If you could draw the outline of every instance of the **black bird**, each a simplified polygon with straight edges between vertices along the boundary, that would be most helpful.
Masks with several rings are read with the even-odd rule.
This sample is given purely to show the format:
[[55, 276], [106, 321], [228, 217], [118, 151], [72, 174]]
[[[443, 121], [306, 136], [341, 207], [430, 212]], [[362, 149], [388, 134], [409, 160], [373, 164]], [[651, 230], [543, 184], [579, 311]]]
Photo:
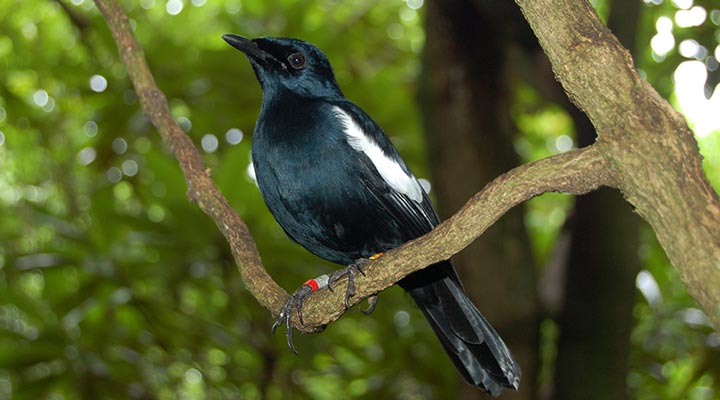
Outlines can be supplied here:
[[[247, 56], [263, 89], [262, 106], [253, 135], [252, 156], [258, 186], [270, 211], [289, 237], [319, 257], [349, 267], [340, 274], [351, 274], [366, 260], [429, 232], [440, 222], [428, 197], [381, 128], [359, 107], [345, 98], [336, 81], [330, 64], [325, 55], [314, 45], [297, 39], [264, 37], [251, 40], [234, 34], [226, 34], [223, 39]], [[494, 396], [504, 388], [518, 389], [521, 373], [520, 368], [500, 337], [466, 295], [449, 259], [414, 273], [400, 281], [399, 285], [408, 291], [424, 314], [445, 350], [463, 377], [471, 384], [482, 388]], [[328, 286], [328, 276], [308, 281], [295, 292], [284, 308], [274, 328], [284, 322], [287, 326], [289, 344], [292, 350], [290, 316], [294, 309], [301, 317], [302, 300], [319, 286]], [[354, 294], [350, 286], [347, 296]], [[330, 284], [336, 275], [329, 276]]]

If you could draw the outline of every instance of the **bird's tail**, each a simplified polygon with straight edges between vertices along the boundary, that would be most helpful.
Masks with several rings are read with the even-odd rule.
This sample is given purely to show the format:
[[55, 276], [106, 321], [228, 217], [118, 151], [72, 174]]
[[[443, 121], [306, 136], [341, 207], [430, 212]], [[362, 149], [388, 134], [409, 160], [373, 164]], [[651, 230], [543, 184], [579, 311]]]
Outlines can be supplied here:
[[446, 261], [412, 274], [399, 283], [408, 291], [424, 314], [445, 350], [461, 374], [468, 383], [481, 388], [494, 396], [499, 395], [503, 387], [517, 390], [520, 382], [521, 372], [517, 363], [499, 335], [466, 295], [450, 262]]

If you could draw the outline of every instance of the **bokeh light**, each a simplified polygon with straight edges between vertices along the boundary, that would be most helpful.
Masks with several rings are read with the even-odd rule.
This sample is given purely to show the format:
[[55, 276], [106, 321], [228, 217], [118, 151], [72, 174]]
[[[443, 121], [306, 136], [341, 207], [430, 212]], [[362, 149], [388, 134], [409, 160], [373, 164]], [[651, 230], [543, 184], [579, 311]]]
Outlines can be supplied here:
[[108, 83], [105, 77], [101, 75], [96, 74], [91, 77], [89, 82], [90, 88], [94, 91], [99, 93], [105, 91]]
[[201, 146], [203, 150], [207, 153], [212, 153], [217, 150], [219, 146], [219, 142], [216, 136], [208, 133], [203, 136], [201, 140]]
[[227, 142], [232, 145], [236, 145], [240, 143], [242, 141], [243, 137], [243, 133], [240, 129], [234, 128], [230, 128], [226, 133], [225, 137]]

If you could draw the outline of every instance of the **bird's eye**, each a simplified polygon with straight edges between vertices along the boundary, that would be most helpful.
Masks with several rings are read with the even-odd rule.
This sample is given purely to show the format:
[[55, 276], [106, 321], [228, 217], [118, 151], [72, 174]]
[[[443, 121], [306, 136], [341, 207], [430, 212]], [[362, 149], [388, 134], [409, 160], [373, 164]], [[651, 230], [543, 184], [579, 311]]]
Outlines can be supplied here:
[[287, 59], [291, 67], [295, 69], [301, 69], [305, 66], [306, 60], [303, 54], [299, 53], [295, 53], [291, 55]]

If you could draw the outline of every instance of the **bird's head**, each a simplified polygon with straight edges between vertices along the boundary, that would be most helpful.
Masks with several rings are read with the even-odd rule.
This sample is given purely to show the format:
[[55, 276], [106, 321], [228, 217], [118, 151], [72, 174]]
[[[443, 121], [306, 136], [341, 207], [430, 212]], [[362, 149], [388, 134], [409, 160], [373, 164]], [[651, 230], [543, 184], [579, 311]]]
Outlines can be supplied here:
[[247, 56], [266, 95], [279, 92], [283, 89], [304, 97], [317, 98], [343, 96], [335, 80], [331, 66], [326, 56], [315, 46], [299, 39], [266, 37], [253, 39], [249, 39], [235, 34], [226, 34], [221, 37], [229, 44], [242, 52]]

